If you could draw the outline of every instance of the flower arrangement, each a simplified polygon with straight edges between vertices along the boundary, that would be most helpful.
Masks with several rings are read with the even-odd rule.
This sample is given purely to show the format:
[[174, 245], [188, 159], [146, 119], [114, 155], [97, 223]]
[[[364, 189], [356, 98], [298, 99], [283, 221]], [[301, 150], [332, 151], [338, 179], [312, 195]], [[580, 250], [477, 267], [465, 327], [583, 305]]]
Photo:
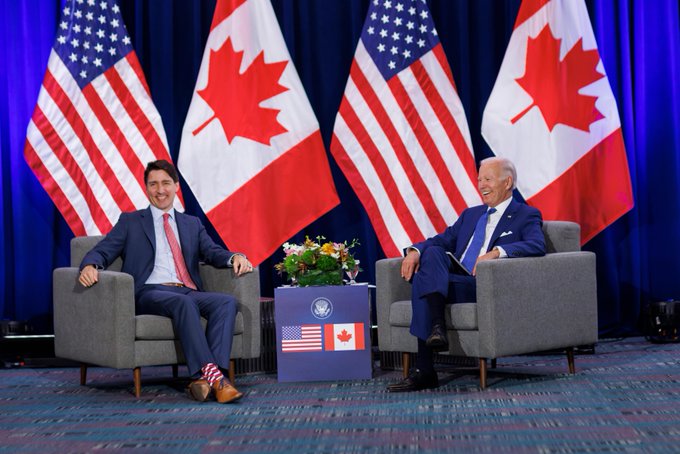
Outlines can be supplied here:
[[341, 285], [344, 271], [357, 270], [359, 261], [354, 259], [351, 249], [360, 244], [355, 238], [350, 244], [346, 243], [327, 242], [325, 237], [317, 236], [315, 241], [307, 237], [302, 244], [293, 244], [286, 242], [282, 246], [286, 256], [283, 261], [274, 266], [281, 273], [285, 272], [293, 283], [301, 286], [318, 285]]

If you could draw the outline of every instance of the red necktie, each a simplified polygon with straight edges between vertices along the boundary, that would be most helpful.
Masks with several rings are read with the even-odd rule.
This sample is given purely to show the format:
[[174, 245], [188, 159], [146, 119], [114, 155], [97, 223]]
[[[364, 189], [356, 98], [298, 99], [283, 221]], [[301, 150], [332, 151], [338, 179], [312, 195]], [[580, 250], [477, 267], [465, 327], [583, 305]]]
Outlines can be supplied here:
[[169, 223], [169, 213], [163, 213], [163, 225], [168, 242], [172, 253], [176, 271], [178, 277], [186, 287], [196, 290], [196, 287], [189, 274], [177, 239]]

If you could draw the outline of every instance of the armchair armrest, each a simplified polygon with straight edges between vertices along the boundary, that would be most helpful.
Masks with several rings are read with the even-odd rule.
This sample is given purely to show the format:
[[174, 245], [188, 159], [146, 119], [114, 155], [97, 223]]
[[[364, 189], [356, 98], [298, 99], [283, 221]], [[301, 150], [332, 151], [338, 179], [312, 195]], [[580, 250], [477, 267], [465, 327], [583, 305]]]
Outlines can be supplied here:
[[598, 336], [595, 254], [591, 252], [566, 252], [549, 254], [543, 257], [505, 259], [480, 262], [477, 266], [477, 309], [480, 338], [480, 356], [488, 358], [595, 343]]
[[259, 358], [261, 347], [260, 289], [259, 269], [255, 268], [253, 272], [237, 277], [231, 268], [220, 269], [206, 264], [201, 264], [200, 269], [201, 276], [206, 291], [225, 293], [232, 295], [238, 300], [238, 309], [242, 314], [244, 322], [244, 331], [248, 334], [243, 337], [244, 358]]
[[385, 346], [392, 345], [389, 318], [391, 304], [396, 301], [411, 300], [411, 284], [404, 280], [401, 276], [401, 264], [404, 258], [389, 258], [376, 261], [376, 316], [379, 327], [386, 327], [378, 330], [379, 345]]
[[77, 280], [80, 273], [77, 267], [55, 269], [53, 273], [53, 287], [55, 350], [56, 356], [81, 362], [116, 368], [134, 368], [135, 310], [133, 277], [125, 273], [110, 271], [99, 271], [99, 283], [89, 288], [84, 288]]

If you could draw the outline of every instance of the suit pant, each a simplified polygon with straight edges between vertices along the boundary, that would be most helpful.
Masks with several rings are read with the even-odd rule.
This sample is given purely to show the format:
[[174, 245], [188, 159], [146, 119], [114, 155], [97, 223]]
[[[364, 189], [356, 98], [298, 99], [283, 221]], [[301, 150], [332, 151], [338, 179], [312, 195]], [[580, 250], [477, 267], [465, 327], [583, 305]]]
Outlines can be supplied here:
[[[166, 316], [172, 319], [174, 329], [182, 346], [190, 374], [194, 376], [200, 373], [203, 366], [208, 363], [213, 363], [226, 370], [229, 366], [237, 306], [237, 300], [229, 294], [196, 291], [183, 287], [176, 287], [152, 284], [143, 286], [137, 294], [136, 301], [136, 313]], [[200, 319], [202, 315], [208, 322], [204, 333]]]
[[427, 300], [427, 296], [434, 293], [438, 293], [444, 297], [446, 302], [450, 304], [476, 301], [476, 282], [474, 276], [455, 274], [451, 272], [453, 268], [451, 264], [451, 260], [444, 248], [437, 246], [430, 246], [421, 253], [419, 269], [412, 278], [412, 320], [410, 328], [411, 334], [425, 341], [432, 331], [432, 317]]

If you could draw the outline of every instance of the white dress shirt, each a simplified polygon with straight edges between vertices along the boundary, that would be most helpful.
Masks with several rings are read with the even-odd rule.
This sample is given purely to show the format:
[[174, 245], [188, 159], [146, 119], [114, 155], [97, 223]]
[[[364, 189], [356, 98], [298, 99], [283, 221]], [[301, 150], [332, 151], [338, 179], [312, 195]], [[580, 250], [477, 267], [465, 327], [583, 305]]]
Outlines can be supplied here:
[[[494, 213], [489, 214], [485, 231], [485, 235], [484, 242], [479, 252], [480, 256], [486, 253], [493, 233], [512, 199], [510, 196], [509, 198], [497, 205]], [[501, 246], [497, 246], [500, 254], [499, 258], [507, 257], [507, 254]], [[465, 256], [472, 240], [472, 237], [471, 237], [461, 259]]]
[[[172, 252], [163, 227], [163, 215], [165, 212], [152, 205], [150, 207], [153, 219], [154, 229], [156, 239], [155, 258], [153, 270], [145, 284], [182, 283], [176, 274], [176, 270]], [[179, 243], [179, 236], [175, 219], [175, 211], [172, 207], [168, 212], [169, 216], [168, 221]]]

